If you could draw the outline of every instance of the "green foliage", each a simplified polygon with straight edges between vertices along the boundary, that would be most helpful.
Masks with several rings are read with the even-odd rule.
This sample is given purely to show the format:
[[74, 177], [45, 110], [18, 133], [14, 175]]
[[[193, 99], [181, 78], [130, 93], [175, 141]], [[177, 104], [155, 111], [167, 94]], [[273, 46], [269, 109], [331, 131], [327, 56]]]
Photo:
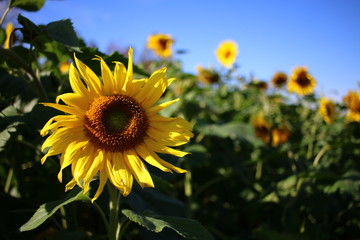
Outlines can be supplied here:
[[[72, 179], [71, 166], [63, 170], [63, 183], [58, 183], [59, 157], [50, 157], [43, 166], [39, 161], [44, 154], [40, 149], [44, 139], [38, 132], [50, 118], [63, 113], [44, 106], [39, 102], [54, 102], [59, 94], [71, 92], [68, 74], [59, 68], [61, 64], [73, 62], [74, 54], [100, 76], [101, 72], [99, 62], [92, 60], [96, 55], [101, 56], [110, 67], [114, 67], [114, 61], [118, 61], [127, 66], [128, 58], [119, 52], [103, 53], [77, 36], [71, 21], [67, 19], [52, 22], [45, 25], [38, 25], [20, 14], [16, 19], [21, 33], [10, 49], [0, 49], [0, 239], [106, 239], [111, 225], [107, 222], [108, 218], [118, 219], [122, 227], [119, 236], [126, 240], [141, 239], [211, 239], [229, 240], [238, 239], [356, 239], [360, 234], [360, 208], [358, 203], [360, 198], [360, 124], [346, 120], [347, 106], [340, 102], [335, 103], [336, 116], [331, 124], [326, 124], [319, 112], [319, 96], [315, 94], [303, 97], [292, 94], [283, 89], [261, 89], [253, 78], [238, 75], [238, 68], [214, 70], [222, 80], [211, 85], [201, 83], [196, 75], [183, 72], [181, 60], [142, 59], [134, 67], [135, 79], [148, 77], [151, 73], [163, 66], [167, 66], [167, 76], [177, 78], [161, 97], [160, 102], [180, 98], [179, 102], [160, 112], [162, 116], [174, 117], [181, 116], [192, 123], [194, 135], [189, 144], [177, 148], [192, 153], [180, 159], [160, 154], [164, 160], [188, 170], [185, 174], [168, 174], [148, 165], [155, 184], [155, 189], [143, 189], [135, 184], [130, 195], [121, 198], [119, 215], [113, 216], [108, 201], [114, 197], [105, 190], [93, 204], [79, 189], [64, 194], [65, 184]], [[28, 10], [39, 10], [45, 1], [18, 0], [12, 1], [10, 6]], [[276, 139], [274, 132], [282, 126], [290, 131], [283, 140]], [[253, 123], [259, 117], [265, 119], [269, 127], [256, 128]], [[91, 183], [91, 197], [100, 182], [95, 177]], [[3, 28], [0, 32], [0, 44], [6, 40], [5, 32]]]
[[40, 10], [43, 6], [45, 2], [45, 0], [10, 0], [11, 4], [10, 3], [10, 7], [15, 7], [28, 11], [36, 11]]
[[128, 209], [121, 210], [126, 217], [151, 231], [157, 232], [161, 232], [165, 227], [170, 228], [177, 232], [178, 234], [187, 239], [200, 240], [209, 240], [214, 239], [202, 225], [198, 222], [191, 219], [175, 217], [161, 216], [154, 214], [150, 212], [145, 212], [142, 214], [138, 214]]
[[46, 221], [49, 218], [58, 210], [62, 207], [75, 201], [79, 201], [84, 200], [90, 201], [90, 198], [86, 195], [84, 195], [82, 189], [78, 188], [69, 193], [67, 197], [65, 199], [56, 201], [49, 202], [41, 205], [37, 210], [30, 220], [20, 227], [19, 231], [27, 231], [32, 230], [36, 228]]

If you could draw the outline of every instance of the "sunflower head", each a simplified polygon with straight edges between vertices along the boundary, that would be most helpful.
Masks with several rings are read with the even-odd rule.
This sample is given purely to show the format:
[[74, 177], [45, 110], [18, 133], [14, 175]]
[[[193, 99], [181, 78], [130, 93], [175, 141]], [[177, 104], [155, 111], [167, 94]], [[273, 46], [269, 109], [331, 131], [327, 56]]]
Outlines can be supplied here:
[[101, 63], [101, 79], [87, 66], [75, 57], [76, 68], [72, 63], [69, 70], [70, 83], [73, 93], [66, 93], [58, 96], [55, 103], [42, 103], [45, 105], [59, 110], [66, 113], [65, 115], [58, 115], [50, 119], [39, 133], [44, 136], [51, 133], [42, 146], [42, 150], [48, 149], [45, 155], [41, 160], [42, 164], [48, 156], [60, 155], [60, 170], [58, 176], [59, 181], [62, 181], [62, 170], [70, 165], [73, 178], [66, 186], [67, 191], [77, 185], [83, 188], [85, 192], [89, 191], [90, 182], [95, 175], [99, 173], [100, 183], [93, 200], [99, 196], [108, 180], [125, 196], [129, 194], [132, 188], [134, 177], [141, 187], [155, 187], [147, 167], [147, 163], [164, 171], [182, 173], [186, 171], [160, 158], [157, 153], [162, 153], [182, 157], [188, 153], [171, 148], [187, 143], [193, 135], [191, 131], [192, 127], [190, 123], [179, 117], [169, 118], [160, 116], [158, 112], [179, 100], [177, 99], [156, 105], [156, 103], [169, 85], [175, 79], [166, 77], [166, 69], [163, 68], [155, 72], [147, 79], [134, 80], [132, 70], [132, 50], [130, 47], [128, 65], [127, 70], [121, 62], [115, 62], [115, 68], [113, 73], [103, 59], [99, 57], [94, 58]]
[[298, 67], [297, 67], [293, 70], [288, 83], [288, 90], [289, 92], [293, 92], [299, 95], [307, 95], [313, 93], [316, 85], [316, 81], [308, 71], [306, 67], [302, 67], [300, 66]]
[[147, 48], [151, 50], [158, 56], [162, 58], [167, 58], [171, 56], [172, 54], [172, 45], [174, 41], [171, 36], [172, 35], [166, 34], [152, 34], [154, 35], [150, 35], [147, 40]]
[[347, 112], [346, 119], [351, 122], [352, 121], [356, 122], [360, 122], [360, 92], [357, 93], [353, 91], [349, 91], [347, 95], [343, 98], [344, 103], [348, 110]]
[[64, 61], [66, 62], [62, 62], [59, 66], [59, 70], [61, 74], [67, 74], [69, 71], [70, 65], [69, 61]]
[[266, 120], [265, 118], [261, 116], [258, 116], [253, 119], [252, 124], [255, 131], [255, 135], [259, 138], [263, 140], [265, 143], [269, 143], [271, 138], [270, 133], [270, 125]]
[[289, 138], [291, 133], [289, 129], [285, 126], [280, 126], [280, 127], [272, 129], [271, 134], [272, 140], [271, 145], [274, 147], [276, 147], [288, 141]]
[[3, 49], [9, 49], [12, 44], [13, 44], [14, 40], [13, 31], [14, 31], [14, 27], [12, 23], [10, 22], [8, 23], [7, 24], [5, 29], [6, 37], [3, 47], [5, 48]]
[[321, 98], [320, 100], [320, 104], [319, 111], [325, 122], [328, 124], [332, 123], [335, 117], [335, 105], [333, 101], [329, 99], [325, 98]]
[[202, 83], [209, 84], [213, 84], [219, 82], [220, 78], [219, 74], [214, 70], [212, 69], [206, 69], [201, 66], [198, 66], [197, 69], [198, 75], [197, 73], [198, 78]]
[[287, 80], [287, 75], [283, 72], [279, 72], [275, 73], [271, 80], [272, 85], [276, 88], [281, 88], [286, 84]]
[[235, 62], [236, 59], [238, 54], [238, 48], [237, 44], [233, 41], [222, 41], [216, 50], [215, 54], [216, 54], [217, 59], [223, 66], [227, 68], [231, 68]]

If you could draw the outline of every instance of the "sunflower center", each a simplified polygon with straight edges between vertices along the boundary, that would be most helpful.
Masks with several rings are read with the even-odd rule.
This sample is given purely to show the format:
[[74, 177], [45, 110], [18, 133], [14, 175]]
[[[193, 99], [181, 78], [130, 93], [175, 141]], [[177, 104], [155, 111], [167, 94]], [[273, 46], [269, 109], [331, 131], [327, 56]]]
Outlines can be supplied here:
[[142, 140], [146, 135], [149, 125], [147, 115], [143, 109], [133, 98], [123, 95], [113, 95], [111, 96], [103, 96], [94, 100], [84, 117], [85, 128], [90, 141], [100, 148], [107, 151], [116, 152], [124, 151], [135, 147], [144, 141]]
[[167, 45], [168, 41], [167, 39], [159, 39], [159, 43], [160, 47], [162, 50], [166, 50], [167, 49]]
[[231, 54], [232, 55], [231, 51], [226, 51], [224, 55], [225, 58], [230, 58]]
[[302, 71], [303, 72], [300, 72], [297, 79], [297, 83], [302, 87], [306, 87], [310, 85], [310, 79], [308, 77], [306, 72]]

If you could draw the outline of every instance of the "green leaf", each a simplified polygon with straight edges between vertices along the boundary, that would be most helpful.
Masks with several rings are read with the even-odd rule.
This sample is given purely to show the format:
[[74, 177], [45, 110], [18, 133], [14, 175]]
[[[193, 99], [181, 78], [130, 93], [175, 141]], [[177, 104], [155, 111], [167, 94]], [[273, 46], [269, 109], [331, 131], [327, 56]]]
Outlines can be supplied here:
[[6, 39], [6, 34], [4, 30], [2, 29], [0, 29], [0, 45], [2, 46], [4, 43]]
[[47, 30], [49, 37], [67, 46], [75, 48], [78, 48], [79, 44], [79, 42], [75, 31], [73, 27], [73, 25], [70, 19], [63, 19], [65, 20], [55, 21], [50, 23], [46, 25], [45, 29]]
[[35, 213], [28, 222], [21, 226], [19, 230], [22, 232], [31, 230], [36, 228], [46, 221], [49, 218], [61, 207], [62, 207], [72, 202], [77, 201], [86, 200], [90, 201], [90, 198], [86, 195], [84, 195], [82, 189], [78, 188], [69, 193], [65, 199], [49, 202], [41, 205]]
[[40, 10], [43, 6], [45, 2], [45, 0], [12, 0], [11, 3], [10, 7], [17, 7], [27, 11], [36, 11]]
[[182, 218], [178, 217], [164, 216], [157, 215], [150, 212], [145, 212], [142, 214], [138, 214], [133, 211], [125, 208], [122, 212], [126, 217], [151, 231], [157, 232], [161, 232], [165, 227], [172, 229], [176, 232], [181, 236], [187, 239], [200, 240], [212, 240], [214, 239], [207, 229], [204, 228], [199, 222], [192, 219]]

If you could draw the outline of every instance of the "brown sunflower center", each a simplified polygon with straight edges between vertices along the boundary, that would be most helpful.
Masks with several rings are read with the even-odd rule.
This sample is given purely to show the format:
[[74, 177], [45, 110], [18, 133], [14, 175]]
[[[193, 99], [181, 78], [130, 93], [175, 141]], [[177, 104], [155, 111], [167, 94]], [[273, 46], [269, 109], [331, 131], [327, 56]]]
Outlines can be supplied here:
[[296, 82], [302, 87], [306, 87], [309, 86], [311, 81], [310, 80], [308, 77], [306, 72], [305, 71], [301, 71], [298, 75]]
[[148, 119], [146, 114], [142, 107], [132, 98], [124, 95], [114, 95], [110, 96], [103, 96], [94, 100], [85, 115], [85, 128], [89, 137], [90, 141], [103, 150], [114, 152], [124, 151], [135, 147], [143, 141], [143, 139], [146, 135], [149, 125]]
[[231, 51], [230, 52], [229, 50], [225, 52], [224, 57], [226, 58], [230, 58], [232, 54]]
[[159, 45], [162, 50], [166, 50], [167, 49], [168, 41], [167, 39], [159, 39]]

